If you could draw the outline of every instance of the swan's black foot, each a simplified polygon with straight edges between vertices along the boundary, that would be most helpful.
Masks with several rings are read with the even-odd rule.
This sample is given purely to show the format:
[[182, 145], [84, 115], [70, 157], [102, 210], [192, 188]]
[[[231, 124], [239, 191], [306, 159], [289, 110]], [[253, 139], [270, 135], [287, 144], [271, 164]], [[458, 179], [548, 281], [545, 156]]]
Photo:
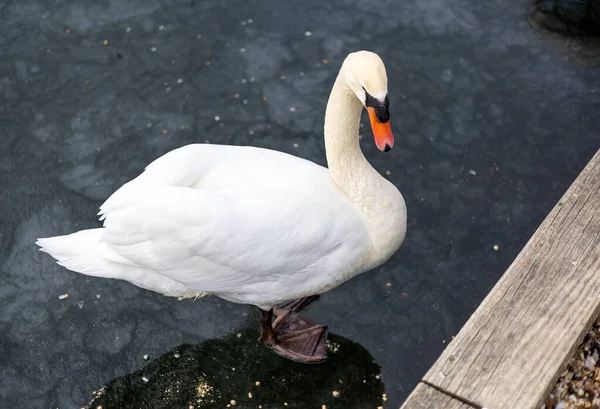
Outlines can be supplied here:
[[326, 343], [327, 335], [327, 330], [326, 326], [315, 323], [290, 310], [280, 310], [278, 317], [272, 322], [273, 313], [273, 309], [266, 311], [260, 310], [261, 334], [259, 341], [274, 350], [274, 352], [281, 356], [294, 361], [302, 363], [316, 363], [321, 362], [327, 359]]

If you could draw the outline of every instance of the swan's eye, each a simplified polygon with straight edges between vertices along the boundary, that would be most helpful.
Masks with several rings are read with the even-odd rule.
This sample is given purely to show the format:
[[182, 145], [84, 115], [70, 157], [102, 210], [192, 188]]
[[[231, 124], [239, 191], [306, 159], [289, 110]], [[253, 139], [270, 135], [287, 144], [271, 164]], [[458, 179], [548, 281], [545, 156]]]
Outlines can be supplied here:
[[390, 118], [389, 107], [389, 99], [387, 95], [386, 95], [384, 100], [382, 101], [372, 96], [365, 90], [366, 100], [364, 105], [368, 108], [373, 108], [375, 112], [377, 119], [380, 123], [384, 123], [388, 122]]

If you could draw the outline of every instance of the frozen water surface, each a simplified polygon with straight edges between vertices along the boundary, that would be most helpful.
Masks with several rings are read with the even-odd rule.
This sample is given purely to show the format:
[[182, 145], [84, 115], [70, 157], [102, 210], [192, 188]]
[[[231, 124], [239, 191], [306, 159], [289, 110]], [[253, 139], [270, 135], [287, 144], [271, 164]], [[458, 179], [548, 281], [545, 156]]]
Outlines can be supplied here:
[[[107, 385], [95, 402], [106, 407], [224, 407], [235, 399], [237, 407], [318, 407], [397, 408], [492, 287], [545, 216], [600, 145], [600, 71], [584, 57], [580, 43], [535, 31], [527, 23], [526, 5], [516, 0], [481, 2], [473, 0], [343, 1], [179, 1], [11, 1], [0, 6], [0, 408], [79, 408], [92, 400], [92, 393]], [[382, 56], [388, 68], [392, 122], [397, 141], [394, 151], [384, 155], [377, 151], [368, 128], [363, 129], [362, 146], [368, 158], [402, 190], [408, 205], [408, 232], [404, 246], [388, 263], [329, 292], [307, 312], [314, 319], [327, 324], [338, 347], [330, 361], [320, 366], [304, 366], [284, 361], [256, 343], [257, 333], [254, 309], [213, 298], [180, 301], [136, 288], [125, 282], [92, 278], [66, 271], [34, 247], [35, 238], [96, 226], [97, 208], [110, 193], [140, 172], [147, 163], [173, 148], [193, 142], [248, 144], [289, 152], [325, 164], [322, 131], [325, 102], [343, 57], [356, 49], [372, 49]], [[210, 398], [198, 401], [212, 386]]]

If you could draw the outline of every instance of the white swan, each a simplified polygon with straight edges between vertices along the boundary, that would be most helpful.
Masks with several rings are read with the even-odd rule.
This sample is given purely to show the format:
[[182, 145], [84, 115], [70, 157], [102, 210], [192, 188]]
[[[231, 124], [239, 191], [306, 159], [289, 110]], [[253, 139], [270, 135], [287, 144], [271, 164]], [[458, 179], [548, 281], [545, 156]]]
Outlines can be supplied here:
[[[301, 362], [313, 362], [325, 359], [325, 328], [300, 317], [297, 312], [318, 295], [361, 273], [381, 265], [397, 251], [404, 239], [406, 227], [406, 208], [401, 192], [369, 164], [359, 146], [358, 129], [362, 107], [367, 107], [376, 144], [381, 151], [388, 151], [394, 143], [389, 122], [386, 72], [383, 62], [374, 52], [360, 51], [348, 55], [335, 82], [327, 105], [324, 130], [328, 168], [288, 154], [262, 148], [203, 144], [192, 144], [172, 151], [152, 162], [143, 173], [117, 190], [99, 209], [104, 227], [80, 231], [69, 235], [38, 239], [37, 244], [67, 269], [88, 275], [126, 280], [140, 287], [170, 296], [189, 297], [213, 294], [233, 302], [257, 305], [261, 312], [261, 340], [281, 355]], [[272, 323], [273, 306], [298, 298], [274, 311], [280, 316]]]

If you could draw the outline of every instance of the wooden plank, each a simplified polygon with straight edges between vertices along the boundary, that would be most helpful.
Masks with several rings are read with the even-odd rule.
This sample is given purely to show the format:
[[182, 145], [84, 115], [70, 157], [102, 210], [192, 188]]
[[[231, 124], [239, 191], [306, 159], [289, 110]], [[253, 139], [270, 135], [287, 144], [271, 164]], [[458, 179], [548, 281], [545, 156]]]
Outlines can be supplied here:
[[474, 407], [455, 399], [450, 396], [439, 391], [421, 382], [413, 391], [400, 409], [478, 409]]
[[428, 383], [489, 409], [539, 409], [561, 371], [595, 318], [600, 314], [600, 152], [599, 150], [545, 220], [500, 280], [424, 378]]

